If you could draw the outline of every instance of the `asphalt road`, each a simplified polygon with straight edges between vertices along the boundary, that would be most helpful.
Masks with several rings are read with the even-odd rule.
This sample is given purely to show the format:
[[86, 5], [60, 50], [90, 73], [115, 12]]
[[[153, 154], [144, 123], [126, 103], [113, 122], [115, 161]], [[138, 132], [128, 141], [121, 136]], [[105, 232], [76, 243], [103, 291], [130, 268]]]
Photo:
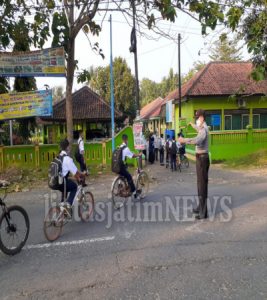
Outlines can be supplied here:
[[153, 182], [148, 197], [141, 202], [128, 202], [126, 207], [116, 212], [112, 210], [108, 194], [112, 178], [107, 176], [102, 183], [100, 178], [88, 187], [94, 192], [98, 210], [93, 221], [86, 223], [73, 221], [65, 226], [61, 236], [56, 243], [48, 243], [43, 235], [42, 224], [45, 212], [45, 200], [49, 192], [47, 189], [9, 195], [8, 203], [19, 203], [27, 210], [31, 223], [30, 235], [26, 245], [20, 254], [9, 257], [0, 252], [0, 299], [171, 299], [267, 299], [267, 194], [266, 175], [255, 175], [255, 172], [232, 172], [215, 167], [211, 167], [209, 188], [210, 206], [210, 219], [206, 221], [195, 221], [191, 212], [196, 193], [196, 177], [193, 165], [179, 173], [173, 173], [160, 166], [147, 167]]

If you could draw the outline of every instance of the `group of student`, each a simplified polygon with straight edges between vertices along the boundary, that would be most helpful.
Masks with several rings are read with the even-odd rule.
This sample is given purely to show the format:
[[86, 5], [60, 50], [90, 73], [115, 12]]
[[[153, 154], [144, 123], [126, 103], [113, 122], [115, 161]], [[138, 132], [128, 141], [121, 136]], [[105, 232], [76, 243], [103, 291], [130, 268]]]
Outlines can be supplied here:
[[[182, 129], [177, 136], [179, 138], [176, 140], [174, 135], [172, 138], [168, 135], [167, 135], [165, 140], [162, 133], [159, 137], [155, 134], [150, 133], [147, 143], [147, 147], [144, 153], [148, 161], [152, 164], [157, 161], [159, 156], [160, 165], [166, 165], [166, 169], [170, 166], [171, 171], [177, 171], [177, 155], [181, 156], [185, 154], [185, 145], [183, 145], [177, 140], [181, 137], [184, 137]], [[163, 162], [165, 157], [165, 163]]]

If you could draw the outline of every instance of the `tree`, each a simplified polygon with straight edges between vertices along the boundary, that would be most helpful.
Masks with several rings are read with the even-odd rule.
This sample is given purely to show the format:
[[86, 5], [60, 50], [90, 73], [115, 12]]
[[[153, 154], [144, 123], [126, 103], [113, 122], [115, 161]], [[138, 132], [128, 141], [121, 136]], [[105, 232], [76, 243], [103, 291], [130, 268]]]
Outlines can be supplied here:
[[176, 72], [175, 74], [172, 68], [171, 68], [167, 77], [163, 77], [162, 82], [161, 80], [160, 87], [161, 95], [164, 97], [172, 91], [177, 88], [178, 84], [178, 75]]
[[55, 86], [57, 87], [53, 87], [52, 90], [53, 103], [55, 104], [56, 103], [63, 99], [64, 95], [63, 88], [62, 86]]
[[[120, 57], [116, 57], [113, 62], [114, 91], [115, 107], [125, 115], [129, 116], [132, 120], [135, 116], [135, 111], [134, 92], [135, 80], [128, 65], [127, 66], [126, 60]], [[91, 68], [89, 72], [90, 72], [90, 77], [89, 86], [104, 99], [110, 104], [110, 70], [109, 65], [105, 67], [99, 67], [95, 69]]]
[[155, 99], [159, 96], [161, 95], [160, 84], [156, 83], [156, 82], [151, 80], [147, 78], [143, 78], [140, 84], [140, 91], [141, 107], [145, 106], [147, 104]]
[[238, 46], [238, 42], [240, 41], [240, 38], [236, 37], [231, 40], [228, 38], [226, 34], [224, 34], [220, 36], [220, 37], [214, 44], [211, 48], [209, 58], [213, 61], [235, 62], [242, 60], [242, 56], [240, 52], [242, 48], [242, 47]]
[[198, 72], [206, 65], [206, 63], [199, 61], [198, 61], [193, 64], [193, 68], [190, 69], [187, 74], [185, 74], [182, 78], [182, 83], [186, 83], [188, 81]]
[[[132, 5], [136, 5], [136, 19], [140, 29], [143, 25], [157, 33], [173, 38], [167, 33], [165, 33], [157, 27], [156, 22], [159, 18], [168, 20], [174, 22], [177, 15], [177, 11], [181, 11], [188, 14], [193, 18], [200, 22], [203, 34], [206, 34], [208, 28], [215, 29], [218, 23], [222, 23], [234, 31], [243, 26], [244, 30], [241, 33], [245, 38], [249, 51], [254, 58], [254, 62], [257, 68], [258, 79], [267, 76], [266, 63], [267, 59], [266, 42], [266, 21], [267, 15], [266, 4], [266, 0], [249, 0], [243, 1], [229, 0], [226, 4], [222, 4], [220, 0], [208, 1], [204, 0], [200, 1], [169, 0], [163, 1], [154, 0], [150, 1], [139, 0], [125, 1], [109, 0], [111, 1], [101, 0], [26, 0], [2, 0], [1, 4], [3, 13], [0, 17], [0, 37], [1, 45], [4, 49], [10, 45], [10, 34], [20, 15], [24, 16], [34, 14], [34, 21], [29, 20], [31, 31], [32, 32], [31, 39], [35, 46], [42, 47], [50, 35], [50, 25], [52, 22], [53, 43], [58, 46], [65, 45], [67, 63], [66, 70], [66, 107], [67, 129], [68, 140], [72, 141], [73, 128], [72, 111], [72, 92], [74, 71], [77, 66], [74, 50], [77, 35], [82, 29], [90, 40], [89, 35], [99, 34], [102, 27], [95, 22], [95, 17], [98, 12], [104, 12], [115, 10], [122, 12], [126, 16], [132, 17]], [[95, 45], [95, 49], [102, 55], [102, 50]]]
[[[14, 27], [11, 35], [14, 42], [13, 52], [20, 51], [30, 51], [30, 45], [31, 41], [29, 37], [29, 30], [28, 26], [23, 16], [19, 21]], [[17, 128], [17, 135], [22, 138], [24, 144], [28, 143], [28, 141], [31, 135], [31, 131], [34, 131], [36, 124], [35, 117], [30, 117], [28, 118], [24, 118], [16, 120], [16, 124], [14, 124], [14, 128]], [[37, 89], [35, 77], [16, 77], [14, 83], [14, 90], [17, 92], [25, 92], [35, 90]]]

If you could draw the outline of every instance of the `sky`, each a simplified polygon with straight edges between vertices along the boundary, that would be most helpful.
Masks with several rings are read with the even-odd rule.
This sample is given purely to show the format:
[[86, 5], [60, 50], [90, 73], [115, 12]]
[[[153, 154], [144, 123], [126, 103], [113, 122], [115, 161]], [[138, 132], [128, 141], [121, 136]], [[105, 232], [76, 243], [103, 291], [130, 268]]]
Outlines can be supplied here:
[[[209, 62], [208, 56], [210, 47], [219, 37], [221, 33], [226, 31], [219, 25], [215, 31], [209, 31], [207, 36], [202, 36], [200, 23], [184, 13], [179, 12], [175, 24], [164, 20], [159, 23], [159, 28], [165, 32], [177, 37], [179, 32], [182, 38], [181, 45], [181, 73], [186, 74], [193, 66], [194, 62], [201, 61]], [[153, 40], [139, 34], [137, 35], [138, 68], [139, 78], [140, 82], [144, 78], [148, 78], [159, 83], [164, 76], [168, 76], [170, 68], [173, 68], [176, 74], [178, 67], [178, 52], [177, 39], [173, 40], [167, 38], [163, 36], [156, 35], [147, 29], [144, 33], [153, 38]], [[101, 34], [97, 37], [89, 36], [91, 43], [98, 42], [100, 47], [105, 55], [105, 59], [93, 52], [88, 39], [83, 32], [80, 32], [76, 40], [75, 57], [78, 61], [79, 70], [87, 69], [91, 66], [95, 67], [100, 66], [107, 66], [110, 62], [110, 22], [108, 21], [110, 14], [104, 18]], [[121, 13], [116, 12], [112, 14], [112, 30], [113, 58], [120, 56], [125, 58], [134, 75], [134, 54], [129, 52], [131, 27], [124, 18]], [[37, 78], [37, 83], [38, 89], [44, 89], [44, 85], [47, 84], [52, 88], [58, 86], [63, 86], [65, 91], [65, 86], [66, 82], [65, 78]], [[75, 76], [73, 91], [79, 89], [83, 85], [78, 83]], [[244, 48], [244, 60], [249, 58]], [[96, 16], [95, 20], [100, 21], [102, 20], [101, 16]], [[51, 40], [45, 46], [50, 48]]]

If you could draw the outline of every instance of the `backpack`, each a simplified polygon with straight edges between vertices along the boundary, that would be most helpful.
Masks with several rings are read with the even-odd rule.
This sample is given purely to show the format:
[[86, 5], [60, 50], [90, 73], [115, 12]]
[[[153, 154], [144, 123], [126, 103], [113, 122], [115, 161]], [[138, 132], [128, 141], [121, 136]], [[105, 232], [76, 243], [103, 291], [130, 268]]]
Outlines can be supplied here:
[[117, 174], [120, 173], [121, 169], [123, 165], [122, 155], [123, 151], [126, 147], [127, 146], [122, 146], [124, 147], [119, 147], [113, 151], [112, 156], [112, 172], [117, 173]]
[[176, 154], [177, 152], [177, 146], [175, 141], [173, 141], [171, 145], [170, 152], [172, 155]]
[[58, 156], [54, 158], [54, 159], [50, 164], [48, 174], [48, 185], [51, 189], [55, 190], [58, 189], [63, 182], [62, 169], [63, 160], [66, 155], [60, 156], [59, 154]]

